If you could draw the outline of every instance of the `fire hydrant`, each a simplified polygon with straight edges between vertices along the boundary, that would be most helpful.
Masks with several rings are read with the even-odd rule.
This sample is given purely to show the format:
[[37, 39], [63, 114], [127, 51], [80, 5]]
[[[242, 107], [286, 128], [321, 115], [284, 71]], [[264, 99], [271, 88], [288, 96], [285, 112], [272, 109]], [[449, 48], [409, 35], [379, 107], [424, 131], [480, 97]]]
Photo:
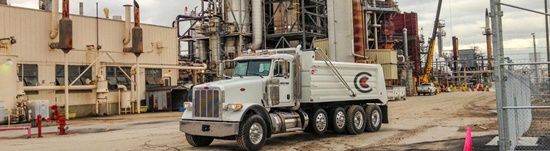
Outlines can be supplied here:
[[58, 107], [55, 105], [54, 104], [51, 108], [53, 111], [54, 109], [54, 118], [57, 124], [58, 122], [59, 126], [58, 128], [59, 130], [59, 135], [63, 135], [66, 134], [65, 131], [66, 121], [65, 123], [66, 119], [64, 116], [59, 116]]
[[60, 120], [55, 121], [59, 124], [58, 130], [59, 128], [59, 135], [63, 135], [66, 134], [65, 131], [66, 122], [65, 122], [66, 120], [64, 116], [62, 116], [58, 119]]

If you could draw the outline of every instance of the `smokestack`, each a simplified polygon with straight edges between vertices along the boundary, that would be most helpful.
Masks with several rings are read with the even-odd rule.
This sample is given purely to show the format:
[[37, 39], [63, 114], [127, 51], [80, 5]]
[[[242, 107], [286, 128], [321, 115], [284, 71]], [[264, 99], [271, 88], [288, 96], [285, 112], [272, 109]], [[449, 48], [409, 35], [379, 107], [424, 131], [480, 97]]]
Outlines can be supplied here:
[[487, 54], [488, 62], [488, 69], [491, 70], [492, 70], [492, 47], [491, 43], [492, 41], [491, 39], [492, 33], [489, 19], [490, 19], [487, 8], [486, 10], [485, 17], [485, 25], [486, 23], [485, 31], [484, 35], [486, 36]]
[[83, 8], [84, 10], [83, 6], [84, 8], [83, 2], [79, 2], [79, 15], [83, 16], [81, 15], [83, 15], [83, 10], [84, 12]]
[[142, 53], [143, 53], [143, 38], [142, 36], [143, 32], [141, 27], [140, 26], [140, 7], [138, 3], [134, 0], [134, 19], [135, 25], [133, 29], [132, 30], [132, 50], [135, 55], [138, 56]]
[[125, 19], [124, 36], [123, 42], [124, 46], [124, 52], [133, 51], [130, 49], [125, 49], [130, 47], [127, 45], [130, 43], [131, 39], [131, 32], [130, 34], [131, 26], [131, 9], [132, 5], [123, 5], [125, 8]]
[[59, 22], [60, 29], [59, 42], [59, 49], [61, 49], [66, 53], [68, 53], [72, 48], [73, 50], [72, 43], [72, 39], [73, 35], [72, 28], [72, 21], [69, 17], [69, 0], [63, 0], [63, 4], [62, 17], [60, 21]]
[[453, 53], [453, 58], [455, 62], [454, 64], [455, 70], [458, 70], [458, 62], [455, 61], [458, 61], [459, 57], [458, 44], [458, 38], [455, 36], [452, 37]]

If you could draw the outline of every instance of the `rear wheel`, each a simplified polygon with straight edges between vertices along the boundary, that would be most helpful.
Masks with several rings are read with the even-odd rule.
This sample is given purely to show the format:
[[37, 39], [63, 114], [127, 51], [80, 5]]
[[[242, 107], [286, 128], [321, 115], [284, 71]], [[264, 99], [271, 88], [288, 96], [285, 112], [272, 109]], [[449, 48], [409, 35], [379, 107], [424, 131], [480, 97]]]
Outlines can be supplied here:
[[346, 118], [346, 127], [349, 134], [355, 135], [359, 134], [363, 132], [365, 128], [365, 113], [364, 109], [360, 106], [356, 105], [354, 105], [349, 108], [348, 107]]
[[267, 127], [265, 121], [258, 115], [253, 115], [249, 117], [248, 117], [244, 123], [241, 123], [241, 125], [239, 129], [239, 134], [236, 136], [237, 144], [241, 150], [260, 150], [263, 146], [264, 145], [267, 138]]
[[366, 126], [365, 130], [368, 132], [374, 132], [378, 131], [381, 127], [382, 117], [382, 113], [380, 107], [376, 105], [370, 105], [366, 107], [366, 116], [367, 114], [366, 122]]
[[328, 125], [328, 119], [326, 111], [325, 111], [321, 108], [317, 108], [319, 109], [314, 110], [313, 114], [310, 116], [309, 129], [311, 132], [312, 133], [316, 135], [320, 135], [324, 134], [327, 129]]
[[346, 127], [345, 128], [346, 118], [346, 114], [344, 108], [340, 107], [336, 107], [331, 110], [330, 113], [331, 118], [330, 119], [331, 126], [335, 133], [342, 133], [345, 131]]
[[187, 142], [191, 145], [195, 147], [203, 147], [208, 146], [212, 143], [214, 139], [212, 137], [200, 136], [193, 135], [187, 134], [185, 134]]

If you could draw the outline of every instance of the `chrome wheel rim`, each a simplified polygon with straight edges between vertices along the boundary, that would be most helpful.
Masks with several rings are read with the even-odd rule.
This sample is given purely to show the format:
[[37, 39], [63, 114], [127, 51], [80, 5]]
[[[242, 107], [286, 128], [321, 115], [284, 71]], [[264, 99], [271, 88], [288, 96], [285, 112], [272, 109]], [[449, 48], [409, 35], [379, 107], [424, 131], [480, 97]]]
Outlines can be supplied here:
[[345, 124], [345, 116], [343, 111], [338, 111], [336, 115], [336, 126], [339, 128], [343, 128]]
[[362, 112], [356, 112], [354, 115], [354, 126], [359, 129], [360, 128], [362, 127], [364, 123], [364, 119], [362, 114], [360, 113]]
[[326, 115], [321, 113], [317, 115], [316, 120], [316, 128], [320, 131], [324, 130], [326, 127]]
[[262, 126], [258, 123], [254, 123], [251, 127], [249, 131], [250, 139], [250, 141], [254, 144], [259, 144], [261, 141], [263, 137], [263, 130]]
[[375, 127], [379, 127], [378, 126], [380, 123], [380, 114], [379, 112], [375, 110], [375, 112], [374, 110], [371, 117], [372, 125], [374, 125]]

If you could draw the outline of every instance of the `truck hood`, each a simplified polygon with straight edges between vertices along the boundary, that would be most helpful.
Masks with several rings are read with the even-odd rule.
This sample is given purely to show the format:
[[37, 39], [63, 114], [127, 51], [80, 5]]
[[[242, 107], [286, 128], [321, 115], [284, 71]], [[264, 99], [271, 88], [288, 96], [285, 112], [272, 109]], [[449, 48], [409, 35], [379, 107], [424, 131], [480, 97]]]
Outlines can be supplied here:
[[265, 84], [268, 78], [254, 77], [244, 77], [243, 78], [237, 77], [233, 77], [233, 79], [216, 81], [217, 82], [211, 82], [196, 86], [196, 88], [213, 87], [219, 88], [224, 91], [224, 99], [226, 103], [261, 103], [261, 99], [263, 99], [265, 88]]

